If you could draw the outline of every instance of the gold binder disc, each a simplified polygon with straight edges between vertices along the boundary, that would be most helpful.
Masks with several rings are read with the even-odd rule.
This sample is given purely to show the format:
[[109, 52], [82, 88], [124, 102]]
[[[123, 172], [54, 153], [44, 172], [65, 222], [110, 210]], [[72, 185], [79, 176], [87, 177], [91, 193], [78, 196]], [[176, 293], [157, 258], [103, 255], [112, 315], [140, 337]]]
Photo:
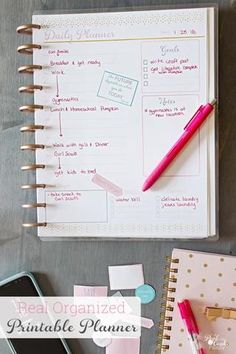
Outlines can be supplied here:
[[19, 110], [22, 112], [28, 111], [29, 112], [33, 112], [37, 110], [43, 110], [44, 106], [42, 105], [30, 104], [32, 105], [25, 105], [20, 107]]
[[46, 207], [46, 203], [35, 203], [33, 204], [24, 204], [23, 203], [22, 208], [44, 208]]
[[22, 172], [23, 171], [27, 171], [39, 169], [44, 169], [45, 167], [45, 165], [43, 164], [33, 164], [31, 165], [25, 165], [21, 167]]
[[18, 68], [18, 72], [20, 73], [24, 73], [33, 74], [34, 71], [37, 70], [42, 70], [42, 66], [40, 65], [24, 65], [26, 66], [22, 66]]
[[18, 32], [16, 33], [23, 34], [32, 35], [32, 30], [35, 29], [40, 29], [41, 27], [40, 25], [34, 24], [24, 24], [26, 25], [22, 25], [18, 27], [17, 27], [16, 31]]
[[25, 86], [21, 86], [18, 90], [20, 93], [34, 93], [34, 91], [41, 90], [43, 89], [43, 86], [41, 85], [29, 85]]
[[23, 145], [21, 146], [21, 150], [30, 150], [34, 151], [38, 149], [44, 149], [45, 147], [45, 145], [39, 144], [26, 144], [28, 145]]
[[21, 188], [24, 189], [33, 189], [42, 188], [42, 189], [46, 188], [46, 185], [44, 184], [29, 184], [25, 185], [22, 185]]
[[33, 50], [36, 49], [41, 49], [41, 45], [35, 44], [24, 44], [26, 45], [22, 45], [17, 48], [18, 53], [23, 54], [29, 54], [29, 55], [33, 54]]
[[40, 130], [44, 129], [44, 126], [42, 125], [29, 125], [21, 127], [20, 131], [23, 132], [35, 132], [36, 130]]
[[46, 227], [47, 223], [25, 223], [21, 225], [26, 228], [37, 227]]

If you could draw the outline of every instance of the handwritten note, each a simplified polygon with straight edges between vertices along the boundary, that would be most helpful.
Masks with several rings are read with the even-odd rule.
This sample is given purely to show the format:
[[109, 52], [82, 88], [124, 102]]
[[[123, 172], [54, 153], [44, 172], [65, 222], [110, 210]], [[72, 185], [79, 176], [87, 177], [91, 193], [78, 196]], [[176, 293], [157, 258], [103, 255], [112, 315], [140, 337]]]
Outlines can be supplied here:
[[126, 105], [131, 106], [133, 102], [135, 94], [137, 89], [138, 81], [115, 73], [105, 71], [98, 92], [98, 96]]
[[200, 55], [199, 40], [194, 39], [186, 41], [172, 41], [146, 42], [142, 43], [142, 56], [143, 78], [143, 92], [163, 92], [184, 91], [193, 92], [199, 90], [200, 80], [200, 61], [199, 57]]
[[[148, 96], [143, 96], [143, 147], [144, 169], [144, 174], [148, 175], [153, 168], [166, 154], [171, 148], [182, 133], [186, 124], [191, 118], [198, 106], [198, 95], [189, 95], [186, 102], [186, 95], [150, 95]], [[177, 158], [173, 165], [165, 172], [165, 176], [188, 176], [198, 175], [200, 162], [199, 159], [199, 135], [195, 135], [197, 136], [191, 141], [183, 152]], [[162, 133], [166, 131], [166, 135]], [[153, 153], [155, 150], [155, 156]]]

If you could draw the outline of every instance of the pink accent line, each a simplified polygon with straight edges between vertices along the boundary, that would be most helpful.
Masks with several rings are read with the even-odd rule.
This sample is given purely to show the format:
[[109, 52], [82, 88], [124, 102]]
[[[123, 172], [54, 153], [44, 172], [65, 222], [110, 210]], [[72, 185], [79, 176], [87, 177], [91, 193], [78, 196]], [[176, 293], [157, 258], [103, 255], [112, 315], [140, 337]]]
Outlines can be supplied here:
[[92, 177], [92, 182], [96, 184], [108, 192], [109, 192], [117, 197], [121, 196], [123, 193], [123, 189], [113, 183], [102, 176], [98, 174], [95, 174], [93, 178]]

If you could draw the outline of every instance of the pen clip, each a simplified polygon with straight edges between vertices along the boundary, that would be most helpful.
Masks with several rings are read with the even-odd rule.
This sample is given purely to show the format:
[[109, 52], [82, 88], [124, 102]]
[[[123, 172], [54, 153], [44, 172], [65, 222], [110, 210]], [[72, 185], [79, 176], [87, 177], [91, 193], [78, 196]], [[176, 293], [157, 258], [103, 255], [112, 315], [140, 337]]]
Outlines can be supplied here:
[[193, 116], [188, 122], [185, 126], [184, 129], [185, 131], [187, 129], [193, 120], [200, 112], [204, 106], [202, 104], [194, 114]]

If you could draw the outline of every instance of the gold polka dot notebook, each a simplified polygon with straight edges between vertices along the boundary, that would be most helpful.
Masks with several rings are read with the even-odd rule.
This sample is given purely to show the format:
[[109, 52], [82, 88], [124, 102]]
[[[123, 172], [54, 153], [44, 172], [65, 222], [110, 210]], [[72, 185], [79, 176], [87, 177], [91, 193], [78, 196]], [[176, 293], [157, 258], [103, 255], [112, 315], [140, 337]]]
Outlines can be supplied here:
[[191, 344], [188, 338], [187, 332], [178, 307], [178, 302], [182, 301], [186, 299], [190, 301], [191, 307], [199, 329], [198, 343], [204, 349], [204, 353], [207, 354], [213, 351], [219, 354], [232, 354], [236, 353], [236, 344], [235, 340], [236, 328], [236, 257], [178, 249], [174, 249], [169, 263], [168, 281], [165, 287], [166, 291], [164, 297], [166, 301], [165, 311], [162, 316], [163, 324], [160, 328], [161, 333], [159, 333], [160, 342], [158, 345], [156, 353], [179, 354], [187, 354], [192, 353]]

